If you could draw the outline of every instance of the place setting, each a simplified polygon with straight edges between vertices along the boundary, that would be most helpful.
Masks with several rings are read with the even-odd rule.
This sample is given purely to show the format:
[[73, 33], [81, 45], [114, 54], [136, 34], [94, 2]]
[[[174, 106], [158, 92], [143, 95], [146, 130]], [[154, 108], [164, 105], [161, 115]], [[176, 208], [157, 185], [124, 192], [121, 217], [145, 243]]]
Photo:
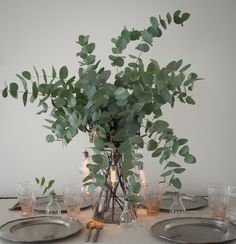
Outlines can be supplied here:
[[[42, 242], [53, 241], [69, 237], [78, 233], [85, 228], [79, 219], [80, 217], [80, 212], [90, 207], [91, 207], [92, 201], [91, 194], [88, 193], [85, 188], [75, 184], [65, 185], [63, 191], [63, 195], [58, 195], [54, 194], [36, 199], [36, 188], [34, 183], [30, 182], [22, 182], [17, 184], [17, 196], [18, 202], [8, 211], [16, 210], [20, 210], [21, 218], [16, 219], [3, 224], [0, 228], [0, 236], [2, 239], [14, 242]], [[98, 238], [98, 233], [95, 240]]]
[[[175, 205], [175, 209], [173, 209], [174, 205], [170, 205], [169, 212], [176, 215], [174, 218], [169, 218], [165, 220], [158, 222], [151, 226], [151, 231], [153, 235], [159, 238], [171, 241], [177, 243], [222, 243], [232, 241], [236, 239], [236, 226], [234, 220], [236, 220], [236, 213], [235, 209], [236, 203], [236, 188], [223, 185], [208, 185], [208, 192], [207, 200], [211, 213], [211, 217], [187, 217], [182, 215], [186, 209], [184, 209], [184, 205]], [[185, 194], [182, 198], [180, 194], [179, 199], [184, 198]], [[197, 204], [196, 205], [196, 209], [198, 209]]]

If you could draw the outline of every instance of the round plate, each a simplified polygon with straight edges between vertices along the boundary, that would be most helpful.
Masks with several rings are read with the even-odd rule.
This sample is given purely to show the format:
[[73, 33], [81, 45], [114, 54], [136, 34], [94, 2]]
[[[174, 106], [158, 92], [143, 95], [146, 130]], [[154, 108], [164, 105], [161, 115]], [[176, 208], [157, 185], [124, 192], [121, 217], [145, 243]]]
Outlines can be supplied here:
[[[182, 201], [187, 211], [188, 210], [192, 210], [200, 208], [207, 206], [208, 202], [205, 198], [197, 196], [187, 195], [181, 195]], [[161, 201], [160, 205], [160, 209], [162, 210], [169, 211], [170, 209], [171, 203], [172, 205], [173, 200], [172, 196], [164, 196]]]
[[75, 220], [71, 220], [55, 217], [44, 216], [42, 217], [34, 217], [30, 218], [18, 219], [8, 222], [0, 227], [0, 237], [3, 239], [15, 242], [23, 242], [27, 243], [36, 242], [43, 242], [61, 239], [75, 234], [82, 230], [83, 226], [80, 222]]
[[[44, 212], [46, 208], [46, 207], [49, 202], [47, 197], [42, 197], [44, 198], [40, 198], [36, 200], [35, 209], [34, 207], [35, 211]], [[82, 205], [81, 206], [81, 210], [84, 209], [85, 209], [91, 206], [92, 202], [91, 198], [89, 198], [85, 199], [87, 198], [83, 199]], [[63, 200], [63, 196], [59, 195], [57, 195], [56, 198], [61, 208], [62, 213], [63, 212], [67, 212], [66, 211]]]
[[222, 243], [234, 240], [236, 239], [236, 225], [230, 222], [228, 222], [206, 218], [198, 218], [184, 217], [182, 218], [178, 218], [170, 219], [158, 222], [151, 227], [151, 230], [154, 235], [160, 238], [175, 242], [176, 243], [186, 243], [190, 244], [201, 243]]

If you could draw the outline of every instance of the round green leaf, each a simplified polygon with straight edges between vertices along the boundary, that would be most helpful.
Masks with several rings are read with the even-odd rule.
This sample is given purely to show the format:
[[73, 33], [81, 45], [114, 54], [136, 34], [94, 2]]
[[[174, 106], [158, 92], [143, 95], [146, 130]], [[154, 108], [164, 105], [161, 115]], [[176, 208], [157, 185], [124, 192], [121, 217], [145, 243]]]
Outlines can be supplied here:
[[95, 47], [95, 43], [91, 43], [87, 45], [86, 48], [88, 53], [92, 53], [94, 51]]
[[137, 40], [140, 38], [141, 34], [141, 32], [137, 30], [134, 30], [130, 32], [130, 38], [132, 41]]
[[11, 85], [9, 87], [10, 89], [10, 93], [12, 97], [17, 98], [18, 84], [13, 82], [9, 84]]
[[190, 13], [186, 12], [182, 14], [182, 18], [181, 16], [183, 22], [184, 22], [189, 19], [190, 15]]
[[66, 66], [64, 66], [60, 69], [59, 74], [60, 79], [62, 79], [62, 80], [67, 78], [68, 74], [68, 70]]
[[29, 80], [31, 79], [31, 73], [27, 71], [23, 71], [22, 74], [23, 77]]
[[162, 146], [161, 148], [157, 148], [152, 154], [152, 157], [156, 158], [154, 157], [159, 157], [162, 153], [164, 149]]
[[148, 52], [150, 48], [149, 49], [149, 45], [145, 43], [143, 43], [139, 44], [136, 48], [136, 49], [144, 52]]
[[179, 154], [182, 156], [186, 156], [189, 152], [189, 147], [186, 145], [184, 146], [180, 149]]
[[151, 45], [153, 41], [153, 36], [146, 30], [145, 30], [141, 32], [141, 35], [144, 42], [146, 42]]
[[181, 189], [182, 185], [182, 184], [179, 178], [173, 178], [170, 180], [170, 184], [174, 186], [175, 188], [180, 189]]
[[150, 21], [152, 26], [155, 28], [159, 27], [158, 26], [158, 22], [157, 18], [152, 16], [151, 18], [150, 16]]
[[184, 159], [185, 162], [191, 164], [196, 163], [196, 158], [191, 154], [187, 154]]
[[152, 151], [156, 149], [158, 145], [158, 143], [154, 140], [152, 139], [148, 141], [147, 149], [148, 151]]
[[79, 37], [79, 41], [76, 43], [78, 43], [82, 46], [84, 46], [88, 44], [88, 42], [89, 36], [87, 35], [88, 36], [80, 35]]

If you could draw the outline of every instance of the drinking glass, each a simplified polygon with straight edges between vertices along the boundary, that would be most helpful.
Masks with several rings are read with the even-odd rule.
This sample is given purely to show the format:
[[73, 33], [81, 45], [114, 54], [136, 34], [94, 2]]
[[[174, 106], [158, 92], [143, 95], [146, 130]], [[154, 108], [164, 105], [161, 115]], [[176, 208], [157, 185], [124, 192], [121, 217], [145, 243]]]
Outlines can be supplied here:
[[25, 217], [30, 217], [34, 216], [34, 207], [36, 200], [36, 190], [35, 185], [31, 182], [19, 182], [21, 183], [17, 183], [17, 196], [21, 209], [21, 215]]
[[229, 203], [228, 208], [228, 215], [231, 220], [236, 220], [236, 186], [232, 186], [234, 187], [230, 187]]
[[66, 208], [68, 217], [74, 219], [78, 219], [80, 213], [81, 199], [81, 186], [76, 184], [71, 184], [69, 185], [65, 185], [64, 187], [63, 196], [65, 208]]
[[154, 182], [145, 183], [143, 187], [143, 192], [145, 201], [147, 208], [147, 214], [150, 215], [156, 215], [159, 213], [160, 209], [160, 202], [162, 198], [163, 192], [162, 188], [158, 182], [156, 181], [152, 181]]
[[229, 196], [230, 190], [229, 186], [223, 185], [209, 185], [208, 188], [208, 200], [209, 206], [211, 210], [212, 214], [212, 218], [217, 219], [225, 220], [226, 218], [226, 214], [229, 202]]

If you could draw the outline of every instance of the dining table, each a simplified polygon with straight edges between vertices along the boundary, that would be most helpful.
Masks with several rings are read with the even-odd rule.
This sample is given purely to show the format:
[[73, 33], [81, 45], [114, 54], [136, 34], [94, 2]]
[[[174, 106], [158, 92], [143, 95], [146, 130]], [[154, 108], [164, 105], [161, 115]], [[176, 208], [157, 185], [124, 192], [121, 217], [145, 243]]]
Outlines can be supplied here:
[[[130, 243], [143, 244], [174, 243], [167, 240], [162, 239], [153, 235], [151, 231], [151, 226], [158, 222], [167, 219], [174, 218], [177, 217], [167, 211], [160, 211], [158, 215], [152, 216], [147, 215], [147, 209], [140, 207], [137, 210], [137, 218], [136, 223], [133, 227], [129, 228], [123, 228], [117, 224], [104, 224], [104, 228], [100, 232], [99, 239], [98, 237], [97, 243], [110, 244], [126, 244]], [[89, 231], [86, 227], [86, 223], [92, 219], [92, 210], [90, 207], [80, 211], [79, 220], [83, 226], [82, 230], [78, 233], [69, 237], [62, 239], [54, 241], [50, 241], [50, 243], [66, 243], [70, 244], [87, 243], [86, 240]], [[19, 210], [8, 210], [18, 201], [15, 199], [0, 199], [0, 226], [10, 221], [21, 218], [21, 214]], [[210, 217], [211, 215], [209, 208], [206, 206], [199, 209], [185, 211], [180, 217]], [[4, 240], [0, 238], [0, 244], [9, 244], [14, 242]], [[43, 214], [41, 214], [36, 212], [34, 216], [39, 216]], [[66, 218], [66, 212], [61, 215]], [[236, 243], [236, 241], [232, 241], [231, 243]], [[94, 236], [95, 229], [93, 234]]]

